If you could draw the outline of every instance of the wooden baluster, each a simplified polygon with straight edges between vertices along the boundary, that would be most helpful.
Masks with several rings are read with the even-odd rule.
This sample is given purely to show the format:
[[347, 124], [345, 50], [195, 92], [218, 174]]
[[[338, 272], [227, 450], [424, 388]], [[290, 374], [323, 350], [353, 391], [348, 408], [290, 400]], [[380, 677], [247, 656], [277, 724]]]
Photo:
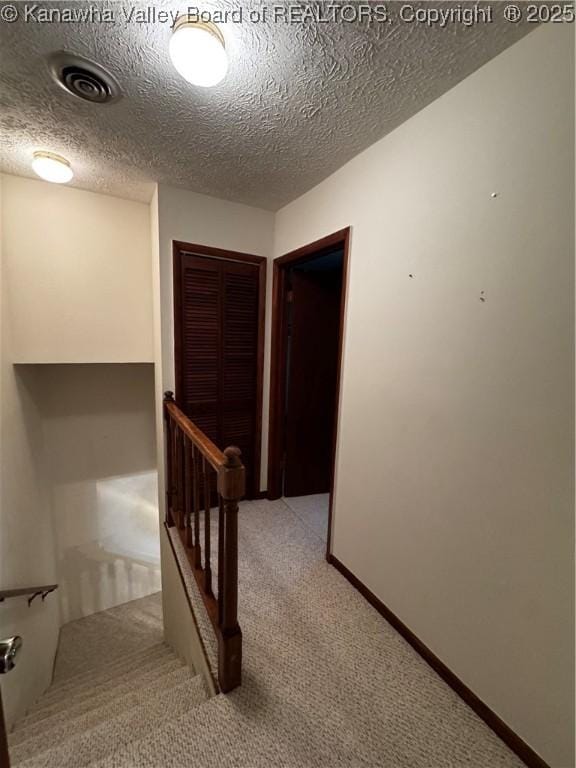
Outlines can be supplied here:
[[179, 427], [174, 423], [173, 434], [173, 487], [173, 506], [175, 525], [179, 528], [180, 516], [180, 481], [179, 458]]
[[177, 527], [179, 524], [179, 481], [178, 456], [178, 437], [179, 429], [177, 425], [173, 423], [172, 435], [173, 447], [172, 451], [173, 455], [172, 488], [172, 507], [174, 522]]
[[193, 464], [192, 454], [194, 449], [191, 441], [185, 438], [184, 455], [184, 506], [185, 528], [185, 546], [191, 549], [193, 548], [192, 531], [192, 522], [191, 518], [193, 489], [192, 488], [192, 462]]
[[165, 492], [166, 500], [165, 519], [168, 526], [174, 526], [172, 511], [173, 495], [172, 481], [173, 461], [173, 453], [172, 424], [169, 414], [166, 419], [166, 473], [165, 480], [166, 494]]
[[[166, 498], [166, 508], [165, 512], [166, 522], [169, 526], [175, 525], [175, 492], [174, 473], [175, 469], [174, 464], [174, 436], [175, 426], [172, 421], [170, 414], [165, 407], [164, 412], [166, 423], [166, 469], [165, 476]], [[164, 392], [164, 402], [165, 406], [169, 403], [174, 403], [173, 393], [170, 391]]]
[[218, 502], [219, 506], [218, 513], [218, 564], [217, 569], [218, 577], [217, 592], [218, 614], [218, 625], [222, 626], [223, 584], [224, 554], [225, 549], [224, 534], [224, 503], [222, 497], [218, 494]]
[[211, 534], [210, 527], [211, 523], [210, 512], [210, 485], [209, 466], [203, 457], [202, 462], [203, 488], [204, 494], [204, 590], [206, 594], [212, 594], [211, 552]]
[[177, 451], [178, 461], [178, 472], [179, 478], [178, 482], [179, 492], [178, 496], [179, 502], [179, 509], [178, 526], [180, 530], [185, 530], [185, 487], [186, 483], [185, 462], [185, 438], [182, 431], [178, 429], [178, 447]]
[[200, 511], [200, 454], [193, 445], [193, 466], [192, 471], [193, 493], [194, 532], [194, 566], [199, 569], [202, 567], [201, 556], [200, 525], [199, 517]]
[[178, 468], [179, 455], [178, 450], [178, 436], [180, 432], [179, 428], [174, 423], [172, 431], [172, 437], [174, 445], [173, 451], [174, 461], [174, 465], [172, 473], [172, 509], [174, 516], [174, 525], [179, 526], [180, 524], [180, 472]]
[[238, 501], [245, 493], [245, 471], [242, 465], [240, 450], [232, 446], [224, 450], [226, 462], [219, 472], [218, 481], [218, 490], [222, 500], [224, 544], [224, 561], [222, 571], [222, 581], [219, 585], [219, 597], [221, 616], [219, 643], [219, 683], [222, 691], [227, 692], [241, 683], [241, 672], [242, 636], [237, 618], [238, 596]]

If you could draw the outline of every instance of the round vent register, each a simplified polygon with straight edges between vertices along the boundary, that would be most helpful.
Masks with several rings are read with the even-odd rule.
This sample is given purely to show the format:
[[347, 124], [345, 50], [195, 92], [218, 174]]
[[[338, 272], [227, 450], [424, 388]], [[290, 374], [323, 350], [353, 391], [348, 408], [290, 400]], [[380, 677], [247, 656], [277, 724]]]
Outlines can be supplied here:
[[52, 77], [61, 87], [74, 96], [93, 103], [102, 104], [114, 102], [122, 96], [119, 85], [114, 77], [101, 66], [85, 58], [63, 52], [59, 52], [50, 56], [48, 61]]

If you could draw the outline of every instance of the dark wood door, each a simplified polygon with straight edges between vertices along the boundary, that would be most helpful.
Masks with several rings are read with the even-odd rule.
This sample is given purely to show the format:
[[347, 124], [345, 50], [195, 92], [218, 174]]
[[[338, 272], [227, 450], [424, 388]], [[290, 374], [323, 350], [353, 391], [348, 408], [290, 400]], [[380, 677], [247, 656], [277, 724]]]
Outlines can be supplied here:
[[290, 276], [291, 289], [289, 293], [287, 355], [284, 487], [284, 496], [294, 496], [329, 492], [331, 487], [332, 457], [336, 407], [342, 279], [342, 271], [301, 271], [293, 269]]
[[259, 265], [197, 255], [180, 253], [175, 288], [177, 396], [178, 405], [220, 449], [234, 444], [241, 449], [246, 472], [247, 497], [257, 493], [257, 455], [259, 443], [258, 409]]

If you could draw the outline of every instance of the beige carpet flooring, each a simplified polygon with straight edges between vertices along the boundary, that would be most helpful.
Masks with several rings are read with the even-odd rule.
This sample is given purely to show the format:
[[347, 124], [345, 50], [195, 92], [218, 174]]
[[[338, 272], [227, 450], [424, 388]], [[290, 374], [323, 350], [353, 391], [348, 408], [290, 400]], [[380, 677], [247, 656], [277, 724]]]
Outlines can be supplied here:
[[[157, 617], [158, 603], [151, 599], [133, 628], [134, 614], [125, 627], [120, 614], [90, 617], [99, 637], [93, 648], [105, 646], [105, 636], [118, 638], [117, 664], [120, 668], [131, 654], [152, 658], [148, 671], [142, 671], [132, 690], [141, 696], [137, 715], [125, 700], [108, 720], [92, 725], [88, 716], [86, 732], [74, 735], [69, 749], [65, 740], [20, 763], [27, 768], [91, 765], [98, 768], [222, 767], [251, 768], [359, 768], [519, 768], [523, 765], [323, 557], [323, 541], [283, 502], [256, 501], [242, 504], [240, 518], [240, 618], [244, 639], [244, 680], [241, 689], [203, 701], [192, 685], [197, 678], [175, 681], [178, 669], [164, 656], [165, 669], [151, 681], [147, 677], [159, 654]], [[91, 630], [71, 625], [65, 630], [58, 662], [58, 685], [71, 686], [81, 678], [89, 650]], [[102, 679], [93, 679], [97, 690], [105, 690]], [[96, 674], [105, 680], [110, 671], [101, 668]]]
[[324, 558], [324, 543], [283, 501], [262, 501], [242, 503], [240, 515], [240, 621], [244, 638], [244, 681], [242, 687], [229, 695], [217, 697], [96, 764], [99, 768], [183, 766], [255, 768], [326, 768], [368, 766], [374, 768], [518, 768], [523, 764], [480, 720]]

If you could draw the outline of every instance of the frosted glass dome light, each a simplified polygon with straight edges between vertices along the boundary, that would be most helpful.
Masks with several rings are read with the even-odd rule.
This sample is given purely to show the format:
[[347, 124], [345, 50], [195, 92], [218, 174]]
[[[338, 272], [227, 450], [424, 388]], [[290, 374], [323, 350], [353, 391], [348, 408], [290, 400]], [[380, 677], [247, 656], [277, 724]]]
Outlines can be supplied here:
[[68, 183], [73, 177], [73, 172], [68, 160], [61, 156], [50, 152], [36, 151], [33, 156], [32, 168], [38, 176], [47, 181], [54, 183]]
[[169, 45], [169, 54], [175, 68], [184, 79], [193, 84], [203, 87], [211, 87], [220, 82], [226, 75], [228, 68], [228, 59], [225, 48], [224, 38], [220, 30], [214, 23], [193, 20], [185, 13], [177, 18]]

